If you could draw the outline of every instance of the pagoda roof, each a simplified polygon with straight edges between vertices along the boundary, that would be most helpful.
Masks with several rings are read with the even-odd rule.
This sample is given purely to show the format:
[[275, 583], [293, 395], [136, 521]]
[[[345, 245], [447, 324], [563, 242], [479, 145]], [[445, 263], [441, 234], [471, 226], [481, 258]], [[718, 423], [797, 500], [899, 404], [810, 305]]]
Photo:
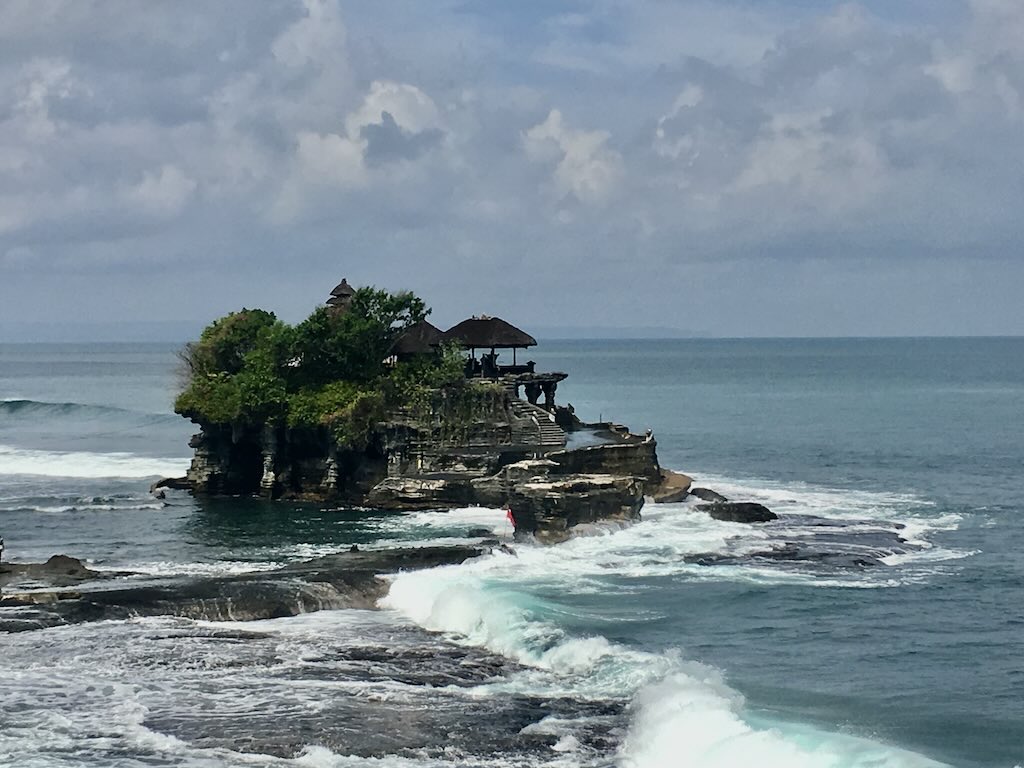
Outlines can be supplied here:
[[391, 352], [397, 355], [405, 355], [424, 354], [434, 351], [444, 340], [445, 336], [442, 331], [426, 320], [422, 320], [408, 327], [395, 342]]
[[354, 296], [355, 290], [347, 281], [344, 277], [341, 282], [331, 291], [331, 296], [336, 297], [349, 297]]
[[442, 340], [456, 342], [467, 348], [523, 348], [537, 345], [536, 339], [525, 332], [500, 318], [482, 316], [473, 317], [463, 321], [446, 331]]

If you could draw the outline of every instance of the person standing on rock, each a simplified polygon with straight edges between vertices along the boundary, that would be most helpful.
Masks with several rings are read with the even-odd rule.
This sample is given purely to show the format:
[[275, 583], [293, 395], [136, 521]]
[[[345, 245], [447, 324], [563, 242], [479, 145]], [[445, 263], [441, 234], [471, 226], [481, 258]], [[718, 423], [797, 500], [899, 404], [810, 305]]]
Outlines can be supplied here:
[[4, 542], [4, 538], [0, 537], [0, 563], [2, 563], [3, 554], [5, 546]]

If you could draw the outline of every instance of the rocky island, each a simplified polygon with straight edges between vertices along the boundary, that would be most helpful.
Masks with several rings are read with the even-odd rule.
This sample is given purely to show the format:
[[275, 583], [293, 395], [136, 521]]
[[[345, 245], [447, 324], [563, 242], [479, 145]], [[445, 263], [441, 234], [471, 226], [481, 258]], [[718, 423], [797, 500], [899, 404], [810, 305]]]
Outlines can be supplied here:
[[326, 303], [295, 327], [265, 311], [244, 309], [217, 320], [181, 352], [186, 382], [174, 409], [200, 426], [191, 443], [195, 453], [187, 477], [162, 481], [156, 487], [184, 487], [195, 493], [295, 498], [395, 509], [419, 509], [477, 505], [510, 508], [517, 538], [532, 537], [547, 544], [562, 541], [585, 525], [637, 521], [646, 496], [658, 501], [678, 501], [687, 494], [690, 478], [661, 469], [652, 434], [638, 435], [615, 423], [583, 423], [570, 407], [556, 403], [557, 387], [567, 373], [538, 371], [533, 361], [518, 362], [518, 353], [538, 343], [531, 335], [496, 317], [474, 316], [443, 332], [427, 320], [430, 310], [411, 292], [391, 293], [371, 287], [354, 288], [343, 279]]

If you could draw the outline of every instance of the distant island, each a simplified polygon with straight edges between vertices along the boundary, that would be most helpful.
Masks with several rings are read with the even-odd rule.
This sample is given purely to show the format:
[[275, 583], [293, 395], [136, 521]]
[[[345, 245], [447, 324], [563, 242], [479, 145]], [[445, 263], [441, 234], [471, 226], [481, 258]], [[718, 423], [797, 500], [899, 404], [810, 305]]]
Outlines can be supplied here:
[[324, 305], [294, 327], [261, 309], [241, 309], [213, 322], [180, 353], [185, 381], [174, 408], [201, 428], [191, 441], [194, 457], [186, 477], [161, 481], [158, 487], [183, 487], [200, 494], [245, 495], [326, 501], [393, 509], [420, 509], [474, 505], [510, 507], [517, 534], [548, 542], [564, 540], [579, 526], [638, 519], [645, 494], [663, 502], [684, 498], [691, 480], [660, 468], [652, 434], [638, 435], [615, 423], [583, 423], [569, 406], [556, 403], [557, 387], [567, 373], [538, 371], [533, 361], [520, 361], [520, 352], [536, 345], [534, 337], [498, 317], [474, 316], [443, 332], [426, 320], [431, 311], [416, 294], [353, 286], [342, 279]]

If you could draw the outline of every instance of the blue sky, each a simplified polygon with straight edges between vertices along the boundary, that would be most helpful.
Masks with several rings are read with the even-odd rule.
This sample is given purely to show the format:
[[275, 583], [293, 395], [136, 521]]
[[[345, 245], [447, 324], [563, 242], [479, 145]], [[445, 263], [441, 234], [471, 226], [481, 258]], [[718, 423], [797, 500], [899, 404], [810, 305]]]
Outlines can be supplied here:
[[554, 2], [276, 0], [137, 4], [104, 0], [8, 0], [0, 6], [0, 339], [97, 335], [187, 334], [227, 311], [257, 304], [295, 321], [310, 311], [343, 275], [355, 283], [416, 290], [433, 306], [440, 326], [479, 312], [501, 315], [525, 327], [669, 327], [725, 336], [1024, 334], [1022, 241], [1024, 225], [1024, 5], [1017, 0], [914, 0], [858, 3], [625, 0]]

